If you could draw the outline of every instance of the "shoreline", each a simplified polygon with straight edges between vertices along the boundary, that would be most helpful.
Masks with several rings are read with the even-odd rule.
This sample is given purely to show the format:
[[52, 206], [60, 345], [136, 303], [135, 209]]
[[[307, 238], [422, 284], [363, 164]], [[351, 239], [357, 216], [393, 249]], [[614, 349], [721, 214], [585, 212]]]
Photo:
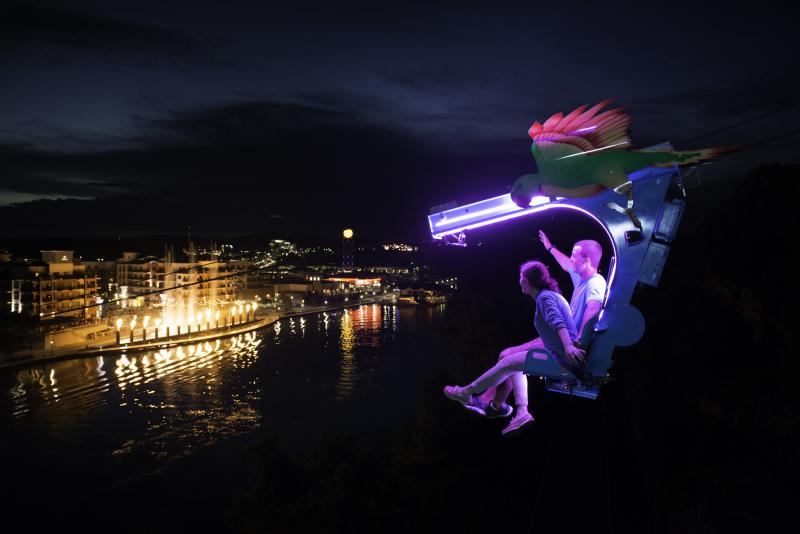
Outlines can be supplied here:
[[62, 353], [33, 355], [15, 360], [0, 362], [0, 370], [10, 370], [32, 366], [44, 363], [126, 352], [184, 345], [260, 330], [269, 326], [280, 320], [353, 308], [369, 304], [397, 304], [390, 298], [383, 297], [379, 298], [360, 299], [352, 304], [322, 307], [315, 307], [306, 311], [283, 313], [285, 314], [270, 313], [268, 316], [226, 329], [224, 332], [217, 329], [206, 334], [189, 334], [179, 337], [174, 336], [169, 339], [162, 338], [158, 340], [142, 341], [127, 344], [93, 347], [86, 349], [68, 349]]

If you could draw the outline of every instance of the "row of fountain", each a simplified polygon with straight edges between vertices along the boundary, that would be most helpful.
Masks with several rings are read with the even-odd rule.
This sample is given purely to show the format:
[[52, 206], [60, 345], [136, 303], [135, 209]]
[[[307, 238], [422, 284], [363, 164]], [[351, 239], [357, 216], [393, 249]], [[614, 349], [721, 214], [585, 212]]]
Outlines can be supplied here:
[[169, 313], [169, 307], [151, 322], [151, 315], [144, 315], [140, 324], [138, 315], [134, 315], [127, 323], [123, 318], [119, 318], [115, 321], [117, 344], [133, 343], [135, 341], [145, 341], [213, 330], [241, 324], [254, 320], [258, 305], [257, 301], [251, 302], [238, 301], [233, 306], [222, 313], [221, 308], [207, 307], [193, 314], [191, 307], [188, 313], [182, 314], [176, 319], [175, 313]]

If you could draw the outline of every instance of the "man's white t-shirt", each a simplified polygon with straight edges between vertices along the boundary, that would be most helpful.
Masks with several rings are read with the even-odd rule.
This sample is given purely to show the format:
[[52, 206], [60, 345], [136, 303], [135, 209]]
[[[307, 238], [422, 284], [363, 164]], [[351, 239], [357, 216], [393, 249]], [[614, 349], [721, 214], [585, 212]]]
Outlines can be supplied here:
[[[586, 308], [588, 302], [592, 300], [599, 301], [602, 306], [606, 291], [606, 282], [603, 276], [597, 273], [586, 280], [581, 280], [579, 276], [571, 267], [568, 272], [572, 281], [574, 288], [570, 303], [570, 307], [576, 327], [580, 328]], [[578, 331], [578, 335], [582, 334]]]

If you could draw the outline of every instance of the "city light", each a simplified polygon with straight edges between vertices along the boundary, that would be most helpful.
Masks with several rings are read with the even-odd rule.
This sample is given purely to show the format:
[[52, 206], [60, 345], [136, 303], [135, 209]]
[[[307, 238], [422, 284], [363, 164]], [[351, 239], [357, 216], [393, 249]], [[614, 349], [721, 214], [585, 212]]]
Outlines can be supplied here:
[[[208, 264], [200, 264], [196, 256], [184, 263], [170, 255], [158, 259], [127, 251], [117, 262], [110, 261], [106, 268], [113, 268], [116, 263], [116, 276], [94, 283], [103, 296], [92, 294], [90, 302], [98, 305], [102, 303], [108, 329], [93, 331], [87, 337], [86, 349], [106, 347], [105, 337], [112, 339], [116, 330], [116, 345], [131, 343], [138, 344], [162, 339], [176, 341], [234, 325], [244, 325], [259, 319], [273, 321], [273, 315], [302, 312], [308, 299], [310, 309], [334, 307], [343, 308], [364, 300], [370, 302], [384, 298], [389, 302], [393, 275], [403, 276], [419, 271], [421, 267], [356, 267], [365, 275], [341, 276], [322, 263], [309, 265], [295, 259], [318, 253], [332, 254], [334, 250], [322, 247], [301, 248], [287, 241], [275, 240], [270, 242], [270, 252], [254, 250], [252, 258], [232, 256], [229, 262], [213, 256], [218, 247], [205, 248], [205, 254], [212, 254], [213, 267], [193, 270]], [[418, 249], [412, 244], [387, 242], [371, 249], [410, 252]], [[87, 313], [80, 307], [82, 322], [100, 323], [99, 306]], [[293, 265], [280, 265], [251, 277], [255, 270], [275, 264], [278, 257], [290, 257]], [[345, 240], [353, 240], [354, 232], [351, 227], [341, 231]], [[54, 312], [34, 310], [46, 318]], [[462, 218], [448, 223], [469, 223], [468, 218]], [[152, 294], [145, 291], [149, 287], [163, 290]], [[242, 276], [242, 281], [230, 278], [229, 272], [236, 276]], [[193, 254], [203, 254], [202, 248], [194, 248]], [[256, 317], [262, 307], [266, 313], [264, 317]], [[74, 292], [77, 281], [67, 288]], [[121, 302], [112, 302], [112, 295]], [[212, 283], [223, 278], [226, 282]]]

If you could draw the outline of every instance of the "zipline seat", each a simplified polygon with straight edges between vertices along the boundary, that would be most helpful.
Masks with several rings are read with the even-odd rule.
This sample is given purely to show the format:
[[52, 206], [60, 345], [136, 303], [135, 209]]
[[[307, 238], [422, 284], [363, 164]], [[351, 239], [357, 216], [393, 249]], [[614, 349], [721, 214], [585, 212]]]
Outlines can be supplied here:
[[[596, 337], [602, 335], [606, 328], [598, 322], [599, 314], [587, 322], [582, 331], [578, 343], [585, 351], [586, 364], [580, 368], [573, 368], [571, 372], [557, 376], [540, 376], [545, 382], [545, 388], [549, 391], [592, 399], [596, 399], [601, 385], [607, 381], [607, 373], [600, 376], [594, 376], [590, 370], [593, 343]], [[549, 358], [553, 358], [552, 353], [544, 348], [535, 348], [528, 351], [524, 372], [529, 375], [538, 376], [528, 372], [528, 361], [533, 359], [535, 353], [545, 354]]]

